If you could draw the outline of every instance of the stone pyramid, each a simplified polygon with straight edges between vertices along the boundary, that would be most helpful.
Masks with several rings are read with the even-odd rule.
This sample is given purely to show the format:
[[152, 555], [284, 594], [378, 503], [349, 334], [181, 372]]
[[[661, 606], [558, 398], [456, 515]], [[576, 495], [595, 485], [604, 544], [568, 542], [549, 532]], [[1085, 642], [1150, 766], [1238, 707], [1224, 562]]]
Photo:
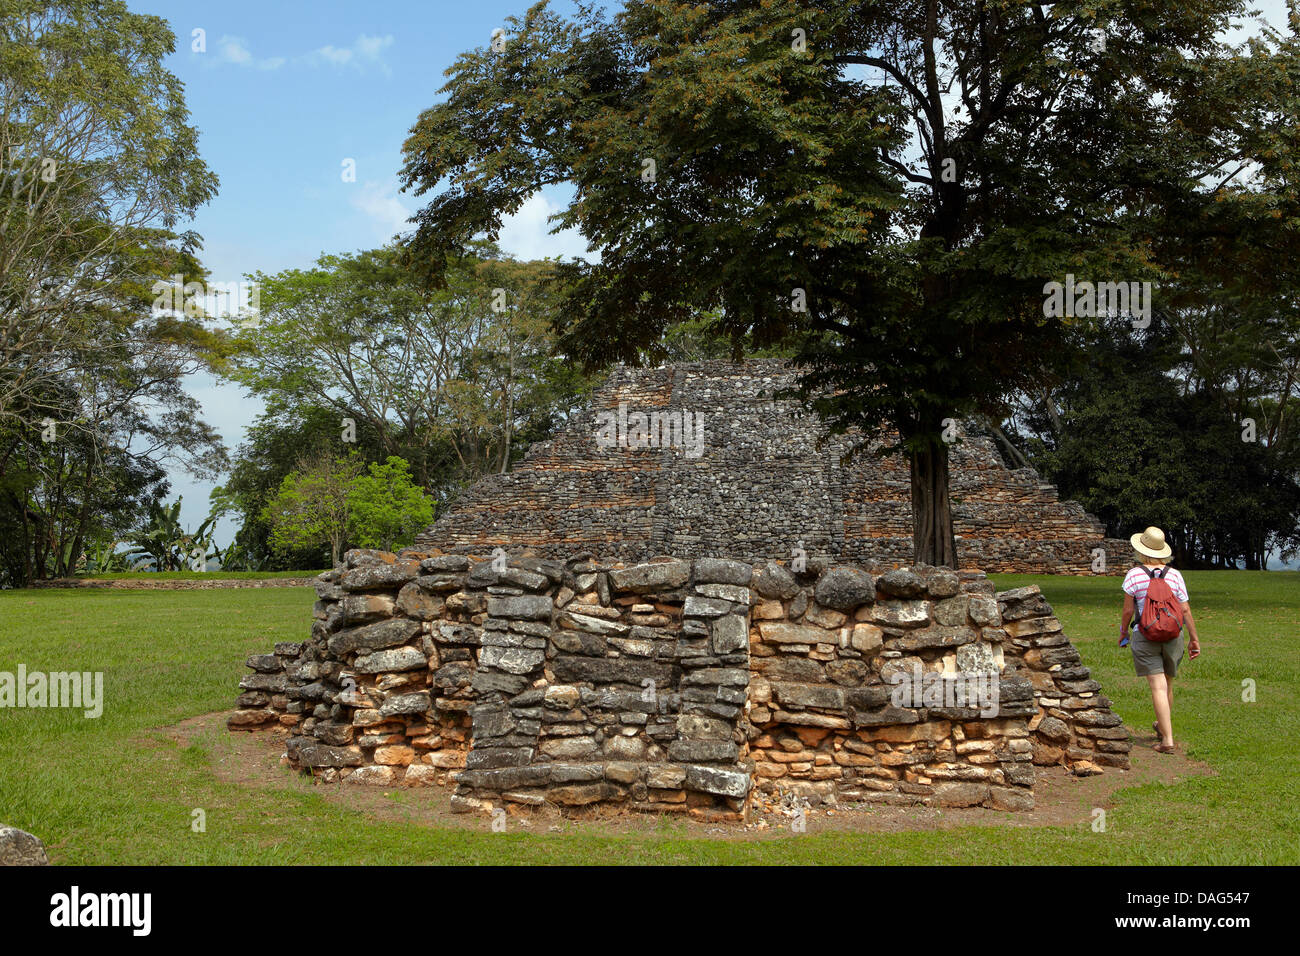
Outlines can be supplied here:
[[[595, 393], [589, 407], [550, 440], [534, 445], [512, 473], [484, 478], [461, 494], [435, 524], [416, 538], [417, 547], [476, 554], [498, 547], [556, 558], [587, 550], [603, 557], [634, 561], [658, 555], [693, 557], [726, 553], [745, 560], [789, 559], [797, 546], [811, 555], [880, 569], [903, 565], [911, 560], [911, 511], [907, 462], [900, 457], [863, 456], [846, 465], [840, 461], [850, 445], [842, 436], [818, 447], [819, 425], [816, 416], [780, 393], [794, 386], [797, 372], [778, 360], [740, 362], [707, 361], [650, 369], [617, 368]], [[1064, 500], [1031, 469], [1009, 469], [991, 439], [964, 428], [951, 450], [951, 486], [960, 566], [990, 573], [1093, 573], [1097, 549], [1106, 549], [1111, 570], [1127, 567], [1128, 543], [1105, 538], [1103, 526], [1074, 502]], [[649, 447], [628, 447], [644, 436], [638, 415], [657, 428]]]

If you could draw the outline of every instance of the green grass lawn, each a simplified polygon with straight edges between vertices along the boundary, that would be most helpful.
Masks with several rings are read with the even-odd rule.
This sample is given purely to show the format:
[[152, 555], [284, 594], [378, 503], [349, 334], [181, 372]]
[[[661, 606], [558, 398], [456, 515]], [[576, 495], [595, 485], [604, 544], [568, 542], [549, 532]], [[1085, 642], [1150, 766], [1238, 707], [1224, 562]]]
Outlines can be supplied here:
[[235, 579], [312, 578], [321, 573], [323, 569], [302, 571], [207, 571], [203, 572], [183, 571], [161, 572], [143, 571], [76, 575], [88, 580], [190, 580]]
[[[103, 670], [106, 701], [103, 716], [93, 721], [67, 710], [0, 709], [0, 821], [35, 833], [47, 843], [53, 862], [70, 864], [407, 863], [961, 863], [1294, 864], [1300, 861], [1300, 819], [1295, 766], [1298, 717], [1300, 573], [1187, 572], [1205, 654], [1183, 668], [1176, 700], [1176, 733], [1191, 757], [1211, 765], [1215, 775], [1120, 790], [1108, 812], [1106, 833], [1093, 832], [1087, 822], [1059, 828], [981, 826], [930, 832], [789, 834], [760, 841], [711, 840], [687, 835], [671, 821], [650, 834], [609, 835], [581, 825], [557, 835], [442, 828], [383, 821], [322, 798], [309, 783], [264, 791], [222, 782], [213, 772], [211, 751], [199, 744], [183, 748], [158, 731], [188, 717], [231, 707], [247, 653], [268, 651], [275, 640], [301, 640], [308, 627], [313, 593], [307, 588], [166, 592], [29, 590], [0, 592], [0, 671]], [[999, 588], [1039, 582], [1108, 696], [1131, 728], [1146, 728], [1152, 719], [1144, 682], [1132, 675], [1129, 655], [1116, 649], [1118, 578], [998, 576]], [[191, 810], [206, 811], [207, 833], [191, 833]], [[1256, 681], [1257, 702], [1242, 703], [1242, 680]]]

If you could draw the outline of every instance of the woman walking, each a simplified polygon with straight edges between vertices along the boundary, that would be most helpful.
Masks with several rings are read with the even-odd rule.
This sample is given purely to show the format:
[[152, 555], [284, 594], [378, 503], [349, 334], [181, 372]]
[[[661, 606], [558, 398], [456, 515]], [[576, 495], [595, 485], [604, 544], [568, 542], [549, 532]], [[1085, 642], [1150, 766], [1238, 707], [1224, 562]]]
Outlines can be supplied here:
[[[1161, 529], [1153, 526], [1130, 538], [1139, 563], [1127, 573], [1122, 586], [1125, 596], [1121, 620], [1120, 647], [1130, 643], [1136, 674], [1148, 679], [1156, 720], [1153, 726], [1159, 739], [1154, 749], [1161, 753], [1172, 753], [1174, 749], [1172, 721], [1173, 681], [1184, 653], [1183, 629], [1191, 638], [1186, 649], [1193, 660], [1201, 651], [1185, 583], [1180, 573], [1167, 565], [1173, 553]], [[1152, 640], [1143, 634], [1141, 626], [1143, 612], [1152, 583], [1158, 580], [1166, 583], [1181, 611], [1181, 628], [1171, 640]], [[1140, 624], [1129, 636], [1130, 621]]]

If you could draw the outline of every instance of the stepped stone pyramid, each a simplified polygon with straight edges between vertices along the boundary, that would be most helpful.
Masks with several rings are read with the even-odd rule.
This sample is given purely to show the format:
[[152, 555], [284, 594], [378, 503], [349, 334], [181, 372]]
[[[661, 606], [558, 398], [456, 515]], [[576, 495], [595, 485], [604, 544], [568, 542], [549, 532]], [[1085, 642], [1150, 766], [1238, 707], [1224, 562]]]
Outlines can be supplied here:
[[[843, 560], [874, 568], [898, 567], [911, 561], [911, 516], [908, 466], [904, 458], [865, 455], [843, 465], [850, 441], [840, 435], [818, 447], [819, 421], [797, 401], [777, 396], [795, 385], [797, 371], [774, 359], [742, 362], [708, 361], [647, 369], [617, 368], [594, 394], [591, 404], [552, 439], [534, 445], [512, 473], [484, 478], [461, 494], [435, 524], [417, 537], [415, 547], [476, 554], [499, 546], [514, 554], [561, 557], [585, 550], [605, 558], [637, 562], [658, 555], [696, 557], [725, 554], [744, 560], [789, 559], [797, 546], [811, 558]], [[1098, 548], [1106, 552], [1106, 569], [1114, 573], [1128, 567], [1128, 542], [1105, 538], [1103, 525], [1029, 469], [1008, 469], [991, 439], [964, 428], [951, 450], [950, 477], [959, 566], [991, 573], [1094, 573]], [[622, 439], [630, 429], [635, 440], [639, 414], [657, 426], [652, 447], [630, 447]], [[671, 431], [664, 424], [684, 419], [687, 427]]]

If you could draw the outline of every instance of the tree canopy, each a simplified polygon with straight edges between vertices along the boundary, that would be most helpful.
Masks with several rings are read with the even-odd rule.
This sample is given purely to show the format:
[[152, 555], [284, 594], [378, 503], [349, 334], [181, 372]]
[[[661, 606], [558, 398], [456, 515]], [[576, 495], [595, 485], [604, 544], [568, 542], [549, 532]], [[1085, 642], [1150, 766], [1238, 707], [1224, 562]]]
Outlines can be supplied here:
[[196, 317], [154, 308], [154, 282], [165, 276], [204, 277], [196, 236], [172, 230], [214, 194], [218, 182], [197, 154], [197, 131], [188, 121], [181, 84], [162, 64], [176, 44], [171, 30], [160, 17], [132, 14], [121, 0], [13, 0], [0, 7], [0, 527], [0, 579], [11, 583], [72, 572], [91, 545], [110, 548], [167, 493], [166, 464], [179, 465], [200, 476], [212, 477], [226, 465], [224, 447], [183, 385], [185, 375], [218, 362], [224, 338]]
[[[629, 0], [612, 13], [586, 5], [570, 20], [541, 3], [508, 25], [504, 47], [465, 52], [451, 69], [443, 100], [422, 113], [405, 146], [404, 186], [429, 198], [407, 250], [432, 281], [444, 281], [459, 247], [480, 233], [488, 237], [539, 188], [566, 183], [575, 196], [555, 222], [585, 235], [600, 259], [562, 267], [561, 346], [588, 363], [639, 359], [675, 324], [710, 313], [712, 331], [739, 344], [797, 340], [805, 392], [832, 431], [857, 430], [863, 448], [904, 449], [911, 461], [916, 560], [956, 564], [948, 496], [945, 421], [977, 414], [1002, 417], [1012, 394], [1060, 377], [1078, 326], [1093, 324], [1097, 310], [1051, 318], [1044, 305], [1046, 283], [1067, 281], [1170, 284], [1171, 296], [1203, 290], [1218, 260], [1208, 242], [1262, 241], [1237, 259], [1253, 279], [1265, 263], [1256, 250], [1295, 253], [1298, 223], [1294, 168], [1296, 37], [1270, 33], [1239, 47], [1222, 38], [1224, 28], [1247, 9], [1240, 1], [1029, 3], [995, 0], [807, 5], [789, 0], [732, 0], [694, 5], [658, 0]], [[1267, 284], [1236, 283], [1241, 301], [1256, 313], [1294, 296], [1293, 276], [1273, 274]]]
[[357, 452], [344, 456], [332, 456], [325, 452], [301, 458], [298, 468], [284, 477], [277, 491], [263, 510], [262, 518], [270, 527], [270, 546], [280, 551], [299, 551], [327, 543], [334, 567], [338, 565], [345, 544], [391, 551], [408, 544], [432, 520], [433, 502], [411, 478], [408, 462], [391, 455], [383, 464], [372, 463], [366, 468]]

